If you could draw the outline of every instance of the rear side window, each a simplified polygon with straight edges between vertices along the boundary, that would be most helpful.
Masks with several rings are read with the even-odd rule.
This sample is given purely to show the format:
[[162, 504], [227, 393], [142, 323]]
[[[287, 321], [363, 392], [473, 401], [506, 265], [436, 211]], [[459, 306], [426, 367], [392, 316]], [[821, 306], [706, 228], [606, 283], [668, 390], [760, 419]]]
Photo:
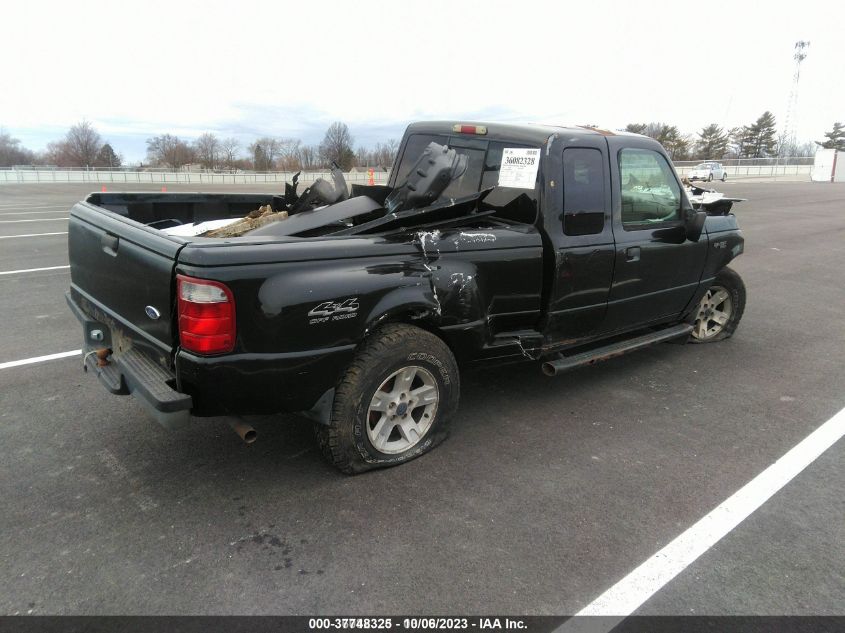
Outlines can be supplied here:
[[414, 134], [409, 137], [400, 163], [397, 169], [396, 185], [400, 185], [405, 182], [412, 166], [420, 156], [429, 143], [434, 142], [441, 144], [446, 144], [448, 140], [445, 136], [422, 134]]
[[493, 188], [483, 203], [493, 207], [498, 207], [497, 216], [525, 223], [533, 223], [536, 218], [536, 187], [529, 189], [506, 187], [498, 185], [501, 164], [504, 148], [536, 148], [534, 146], [510, 142], [490, 141], [486, 138], [468, 138], [464, 136], [449, 136], [433, 134], [412, 134], [408, 139], [396, 170], [395, 184], [400, 185], [405, 182], [412, 167], [430, 142], [446, 145], [468, 158], [467, 170], [461, 177], [452, 182], [440, 196], [440, 200], [465, 196], [475, 193], [482, 189]]
[[566, 148], [563, 154], [563, 182], [564, 234], [572, 236], [596, 234], [603, 232], [606, 204], [606, 192], [602, 158], [602, 154], [598, 149], [584, 148]]
[[446, 198], [456, 198], [476, 193], [479, 189], [479, 183], [481, 179], [484, 162], [484, 157], [485, 153], [484, 149], [475, 149], [455, 147], [457, 154], [467, 156], [467, 169], [461, 177], [451, 182], [441, 195], [441, 199]]
[[[483, 171], [486, 141], [476, 148], [466, 147], [453, 147], [458, 154], [466, 155], [468, 159], [467, 168], [463, 175], [449, 184], [447, 188], [441, 195], [441, 199], [462, 197], [477, 192]], [[405, 182], [411, 169], [430, 142], [451, 146], [448, 137], [439, 135], [421, 134], [416, 134], [409, 137], [399, 166], [397, 170], [396, 184], [400, 185]]]
[[632, 229], [680, 220], [680, 188], [668, 163], [662, 155], [652, 150], [626, 148], [619, 152], [619, 165], [621, 192], [621, 216], [623, 227]]

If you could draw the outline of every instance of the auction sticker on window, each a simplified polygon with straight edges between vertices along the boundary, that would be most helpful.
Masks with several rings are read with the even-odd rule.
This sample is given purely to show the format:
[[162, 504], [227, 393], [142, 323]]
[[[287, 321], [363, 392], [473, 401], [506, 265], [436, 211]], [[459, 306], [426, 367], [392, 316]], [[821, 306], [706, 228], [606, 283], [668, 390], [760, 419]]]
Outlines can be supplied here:
[[540, 150], [536, 148], [504, 148], [499, 173], [498, 185], [505, 187], [534, 189], [540, 158]]

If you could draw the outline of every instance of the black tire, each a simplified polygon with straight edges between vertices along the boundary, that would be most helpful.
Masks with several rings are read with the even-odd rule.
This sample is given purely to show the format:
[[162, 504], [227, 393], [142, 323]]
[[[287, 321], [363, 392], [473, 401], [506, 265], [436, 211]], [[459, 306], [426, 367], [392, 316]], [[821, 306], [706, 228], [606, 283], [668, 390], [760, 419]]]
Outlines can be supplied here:
[[708, 175], [707, 182], [712, 182], [713, 178], [712, 172]]
[[[447, 438], [450, 420], [458, 407], [460, 386], [458, 367], [453, 354], [442, 340], [430, 332], [406, 324], [391, 324], [383, 327], [365, 341], [336, 387], [330, 424], [315, 424], [316, 435], [323, 457], [344, 473], [353, 474], [404, 463], [427, 452]], [[400, 452], [382, 452], [376, 448], [370, 438], [367, 425], [372, 425], [373, 414], [380, 415], [369, 410], [376, 393], [392, 375], [406, 368], [418, 371], [421, 367], [427, 380], [436, 384], [438, 399], [432, 413], [433, 419], [412, 446]], [[403, 412], [415, 418], [421, 407], [418, 403], [416, 408], [406, 406]], [[400, 431], [399, 427], [392, 427], [391, 433]]]
[[[726, 323], [720, 329], [711, 336], [701, 336], [699, 324], [702, 318], [708, 318], [706, 311], [702, 312], [702, 307], [708, 295], [702, 301], [695, 313], [694, 329], [689, 341], [695, 343], [706, 343], [720, 341], [731, 337], [736, 330], [743, 315], [746, 301], [746, 291], [744, 283], [740, 276], [728, 266], [717, 274], [708, 294], [720, 288], [726, 290], [730, 299], [731, 305], [730, 313]], [[725, 304], [720, 302], [717, 307]]]
[[721, 181], [724, 182], [727, 180], [727, 176], [726, 172], [723, 171], [722, 178], [721, 176]]

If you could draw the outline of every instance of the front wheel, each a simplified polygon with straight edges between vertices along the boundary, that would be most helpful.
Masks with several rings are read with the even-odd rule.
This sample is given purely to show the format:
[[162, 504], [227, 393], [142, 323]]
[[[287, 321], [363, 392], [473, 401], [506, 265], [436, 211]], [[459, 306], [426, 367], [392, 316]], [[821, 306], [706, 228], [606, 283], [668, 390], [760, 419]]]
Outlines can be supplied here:
[[721, 179], [722, 182], [725, 182], [727, 178], [727, 176], [726, 172], [723, 172]]
[[730, 268], [726, 267], [718, 273], [713, 284], [704, 295], [699, 304], [690, 341], [697, 343], [703, 343], [723, 340], [732, 336], [738, 325], [744, 312], [746, 297], [746, 292], [744, 284], [740, 276]]
[[712, 182], [713, 178], [713, 174], [711, 172], [708, 176], [707, 180], [708, 182]]
[[433, 334], [412, 325], [387, 325], [365, 342], [337, 386], [329, 425], [316, 424], [317, 439], [324, 457], [341, 471], [350, 474], [400, 464], [426, 453], [446, 438], [450, 420], [458, 405], [459, 395], [459, 375], [456, 360], [446, 344]]

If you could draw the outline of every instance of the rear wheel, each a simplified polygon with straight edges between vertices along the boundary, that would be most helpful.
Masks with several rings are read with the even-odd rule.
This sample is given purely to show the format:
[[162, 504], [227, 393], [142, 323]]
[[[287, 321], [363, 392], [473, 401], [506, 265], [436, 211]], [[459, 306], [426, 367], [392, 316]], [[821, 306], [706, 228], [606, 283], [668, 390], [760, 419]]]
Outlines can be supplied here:
[[399, 464], [424, 454], [446, 438], [450, 419], [457, 407], [459, 396], [459, 374], [454, 356], [442, 340], [430, 332], [408, 325], [390, 325], [383, 328], [364, 344], [336, 388], [330, 425], [316, 424], [316, 434], [324, 457], [343, 472], [351, 474]]
[[713, 342], [726, 339], [733, 335], [743, 314], [746, 300], [746, 292], [744, 284], [740, 276], [727, 266], [717, 276], [713, 284], [704, 295], [699, 304], [691, 336], [691, 341], [697, 343]]
[[725, 182], [727, 178], [727, 176], [726, 172], [723, 171], [721, 179], [722, 182]]

